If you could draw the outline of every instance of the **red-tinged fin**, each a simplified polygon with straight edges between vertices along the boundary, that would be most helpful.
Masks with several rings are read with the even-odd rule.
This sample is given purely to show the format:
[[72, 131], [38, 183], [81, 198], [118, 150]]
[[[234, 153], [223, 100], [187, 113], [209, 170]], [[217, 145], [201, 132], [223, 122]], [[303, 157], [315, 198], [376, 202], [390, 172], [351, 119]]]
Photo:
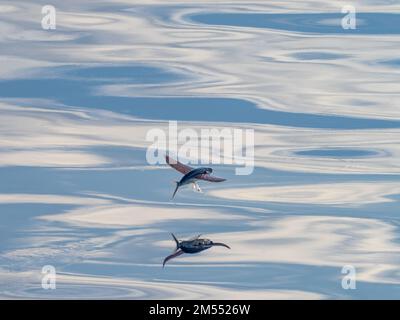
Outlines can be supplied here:
[[176, 160], [170, 157], [168, 156], [170, 155], [166, 155], [166, 163], [170, 165], [173, 168], [184, 175], [193, 170], [193, 168], [187, 165], [183, 164]]
[[179, 249], [179, 250], [172, 254], [166, 257], [163, 262], [163, 269], [165, 265], [167, 261], [168, 261], [184, 253], [183, 251]]
[[207, 181], [212, 182], [221, 182], [226, 181], [226, 179], [214, 176], [212, 176], [209, 174], [203, 174], [201, 175], [195, 178], [197, 178], [198, 179]]

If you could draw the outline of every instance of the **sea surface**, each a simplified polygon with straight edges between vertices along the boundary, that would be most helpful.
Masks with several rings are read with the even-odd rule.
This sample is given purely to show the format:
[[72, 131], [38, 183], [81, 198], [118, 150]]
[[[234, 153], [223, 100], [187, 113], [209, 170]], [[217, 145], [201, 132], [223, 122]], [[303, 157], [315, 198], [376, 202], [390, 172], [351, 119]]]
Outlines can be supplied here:
[[[8, 1], [0, 0], [0, 298], [15, 299], [28, 298], [51, 299], [87, 298], [134, 299], [400, 299], [400, 3], [396, 1], [350, 1], [356, 11], [356, 29], [342, 29], [343, 1], [189, 1], [169, 0], [51, 1], [56, 10], [56, 30], [42, 30], [42, 7], [49, 1]], [[215, 175], [228, 179], [222, 183], [201, 182], [202, 194], [183, 187], [172, 202], [173, 182], [182, 176], [164, 164], [149, 164], [145, 156], [150, 144], [145, 135], [152, 129], [168, 130], [169, 120], [176, 120], [179, 128], [208, 128], [255, 129], [254, 170], [251, 175], [235, 175], [235, 164], [213, 164]], [[197, 234], [229, 245], [231, 249], [216, 247], [195, 255], [181, 255], [162, 268], [162, 260], [176, 248], [170, 232], [186, 240]], [[43, 289], [43, 266], [54, 266], [56, 273], [56, 289]], [[349, 267], [354, 269], [354, 288], [342, 285]]]

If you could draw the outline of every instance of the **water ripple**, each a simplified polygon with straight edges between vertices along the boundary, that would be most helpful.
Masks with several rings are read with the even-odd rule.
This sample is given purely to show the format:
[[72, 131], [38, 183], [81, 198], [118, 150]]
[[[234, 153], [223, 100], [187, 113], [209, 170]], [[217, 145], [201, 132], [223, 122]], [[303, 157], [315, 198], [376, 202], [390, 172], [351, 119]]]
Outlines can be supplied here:
[[[41, 4], [22, 0], [15, 4], [1, 4], [0, 69], [0, 297], [10, 298], [233, 299], [254, 299], [395, 298], [399, 297], [400, 120], [399, 41], [399, 6], [396, 1], [357, 2], [357, 30], [341, 29], [341, 8], [337, 3], [322, 1], [236, 1], [232, 3], [204, 3], [175, 0], [167, 3], [113, 0], [104, 3], [52, 0], [58, 14], [56, 30], [41, 30], [39, 16], [26, 13], [41, 12]], [[238, 128], [255, 130], [255, 170], [251, 176], [236, 176], [232, 165], [222, 165], [214, 167], [227, 181], [222, 184], [203, 184], [202, 195], [183, 188], [175, 202], [169, 201], [178, 174], [165, 166], [149, 166], [146, 160], [146, 132], [155, 128], [168, 131], [168, 120], [178, 120], [180, 129]], [[184, 238], [200, 233], [231, 245], [229, 252], [217, 249], [180, 257], [163, 269], [162, 261], [174, 248], [171, 231]], [[57, 291], [41, 290], [41, 267], [46, 264], [54, 264], [58, 273]], [[352, 263], [357, 269], [357, 290], [341, 290], [341, 267]]]

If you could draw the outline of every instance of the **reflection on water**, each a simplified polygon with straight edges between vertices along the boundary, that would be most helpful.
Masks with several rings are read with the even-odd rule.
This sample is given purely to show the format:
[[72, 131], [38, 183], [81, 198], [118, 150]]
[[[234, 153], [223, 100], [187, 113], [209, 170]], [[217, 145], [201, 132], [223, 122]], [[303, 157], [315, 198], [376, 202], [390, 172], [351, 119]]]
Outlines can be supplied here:
[[[40, 6], [27, 1], [0, 7], [2, 33], [0, 37], [0, 296], [15, 298], [175, 298], [179, 299], [226, 298], [287, 299], [362, 298], [400, 298], [399, 222], [400, 130], [398, 55], [399, 49], [399, 11], [395, 4], [371, 1], [357, 9], [360, 13], [356, 31], [340, 29], [341, 8], [336, 6], [323, 13], [326, 3], [317, 1], [297, 3], [279, 1], [279, 9], [262, 1], [232, 5], [174, 1], [171, 5], [142, 5], [110, 0], [106, 6], [93, 3], [84, 7], [77, 1], [52, 1], [58, 10], [57, 31], [43, 31], [30, 12], [40, 12]], [[166, 120], [178, 120], [180, 128], [255, 128], [255, 170], [251, 176], [235, 176], [231, 165], [214, 166], [220, 175], [229, 179], [221, 185], [202, 183], [203, 193], [195, 193], [184, 187], [175, 202], [169, 201], [177, 173], [164, 166], [149, 166], [146, 161], [146, 133], [153, 128], [169, 129]], [[221, 248], [179, 257], [162, 270], [162, 259], [173, 250], [170, 231], [185, 239], [199, 233], [216, 241], [229, 244], [232, 248], [228, 253]], [[56, 291], [41, 289], [41, 267], [54, 264], [58, 273]], [[341, 267], [352, 264], [357, 270], [357, 290], [341, 289]]]

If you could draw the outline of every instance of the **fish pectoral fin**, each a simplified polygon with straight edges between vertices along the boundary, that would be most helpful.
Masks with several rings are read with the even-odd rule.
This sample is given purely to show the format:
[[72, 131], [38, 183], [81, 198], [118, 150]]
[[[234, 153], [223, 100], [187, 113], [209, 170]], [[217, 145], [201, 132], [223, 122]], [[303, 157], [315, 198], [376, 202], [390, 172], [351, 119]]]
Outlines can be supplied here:
[[184, 253], [180, 248], [179, 250], [178, 250], [174, 253], [166, 257], [163, 262], [163, 269], [165, 265], [167, 261], [168, 261]]

